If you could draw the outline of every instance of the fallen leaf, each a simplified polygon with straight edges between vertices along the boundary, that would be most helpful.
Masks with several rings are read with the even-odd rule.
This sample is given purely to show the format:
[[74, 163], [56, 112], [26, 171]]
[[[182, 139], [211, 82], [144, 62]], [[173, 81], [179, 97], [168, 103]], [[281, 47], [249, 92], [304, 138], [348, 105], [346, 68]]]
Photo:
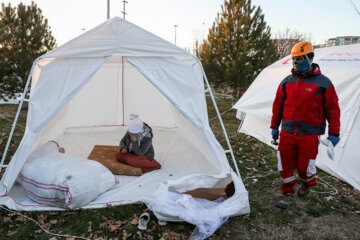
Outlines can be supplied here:
[[11, 212], [6, 215], [10, 217], [15, 216], [19, 214], [16, 213]]
[[76, 213], [77, 212], [69, 211], [67, 212], [66, 212], [62, 215], [64, 216], [71, 215], [75, 215]]
[[122, 225], [126, 223], [128, 221], [117, 221], [112, 224], [109, 224], [109, 226], [110, 232], [114, 232], [120, 230]]
[[118, 225], [109, 225], [109, 228], [110, 232], [114, 232], [120, 228], [120, 226]]
[[142, 234], [139, 230], [137, 233], [137, 236], [138, 234], [137, 239], [142, 240], [143, 240]]
[[360, 196], [360, 191], [356, 189], [353, 190], [354, 195], [359, 196]]
[[35, 233], [38, 234], [42, 233], [44, 231], [42, 230], [35, 230]]
[[57, 220], [50, 220], [49, 223], [52, 224], [57, 224]]
[[356, 214], [360, 215], [360, 211], [355, 211]]
[[58, 212], [49, 212], [49, 215], [58, 215]]
[[87, 231], [89, 232], [92, 232], [92, 227], [91, 229], [92, 222], [91, 221], [87, 223], [89, 224]]
[[2, 221], [5, 223], [9, 222], [13, 222], [11, 219], [11, 217], [4, 217]]
[[334, 199], [334, 197], [333, 196], [329, 196], [324, 198], [326, 201], [330, 201]]
[[104, 222], [99, 224], [99, 228], [104, 228], [106, 225], [106, 223]]
[[156, 222], [153, 220], [151, 220], [146, 231], [147, 232], [154, 232], [152, 231], [156, 230]]
[[337, 182], [341, 182], [341, 180], [335, 177], [332, 177], [333, 180]]
[[46, 216], [45, 216], [42, 214], [40, 214], [37, 219], [38, 219], [38, 222], [42, 225], [44, 225], [46, 220]]
[[15, 218], [15, 222], [16, 221], [26, 222], [28, 220], [24, 217], [22, 216], [18, 216]]
[[122, 237], [123, 235], [122, 240], [125, 240], [131, 236], [132, 236], [132, 234], [127, 232], [128, 231], [124, 230], [123, 230], [122, 234], [123, 232]]
[[145, 235], [144, 237], [148, 240], [153, 240], [153, 237], [150, 235]]
[[75, 238], [66, 238], [66, 240], [75, 240]]
[[247, 214], [243, 216], [243, 219], [248, 220], [249, 220], [250, 216], [250, 214]]
[[115, 222], [115, 220], [111, 219], [110, 220], [106, 220], [107, 224], [114, 224]]
[[139, 223], [139, 219], [137, 215], [135, 214], [134, 213], [133, 217], [130, 222], [132, 225], [137, 225]]
[[10, 237], [16, 234], [17, 232], [17, 230], [13, 231], [9, 231], [6, 235], [6, 236]]
[[[268, 231], [265, 227], [259, 226], [258, 225], [259, 228], [265, 231]], [[290, 225], [290, 224], [289, 223], [289, 225]]]

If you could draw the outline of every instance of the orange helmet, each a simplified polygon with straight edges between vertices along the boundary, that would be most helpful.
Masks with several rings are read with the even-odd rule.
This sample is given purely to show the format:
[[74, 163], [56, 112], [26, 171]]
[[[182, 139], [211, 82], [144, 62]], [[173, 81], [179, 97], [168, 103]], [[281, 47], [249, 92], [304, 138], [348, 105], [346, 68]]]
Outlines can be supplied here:
[[291, 51], [291, 56], [293, 57], [297, 56], [301, 56], [314, 52], [313, 47], [311, 43], [306, 41], [305, 41], [298, 43], [294, 45]]

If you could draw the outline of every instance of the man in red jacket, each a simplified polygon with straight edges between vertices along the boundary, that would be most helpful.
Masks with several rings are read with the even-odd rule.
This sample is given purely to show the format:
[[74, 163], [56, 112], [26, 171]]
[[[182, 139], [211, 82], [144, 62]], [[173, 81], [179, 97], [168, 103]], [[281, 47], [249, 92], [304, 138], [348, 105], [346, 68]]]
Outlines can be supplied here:
[[293, 64], [292, 74], [283, 79], [278, 88], [273, 105], [273, 113], [271, 122], [272, 134], [274, 140], [278, 140], [279, 134], [278, 128], [281, 122], [282, 126], [278, 150], [278, 166], [282, 180], [281, 188], [283, 193], [282, 199], [276, 203], [277, 207], [284, 209], [292, 205], [295, 192], [296, 177], [294, 173], [295, 168], [302, 182], [302, 186], [296, 194], [300, 197], [305, 197], [309, 192], [309, 188], [316, 185], [315, 172], [316, 174], [315, 160], [318, 153], [319, 136], [325, 133], [326, 119], [329, 125], [328, 131], [329, 135], [328, 138], [334, 146], [339, 142], [340, 120], [340, 109], [338, 103], [338, 99], [333, 85], [327, 77], [321, 74], [320, 67], [312, 62], [314, 55], [313, 47], [310, 42], [301, 42], [293, 46], [291, 53]]

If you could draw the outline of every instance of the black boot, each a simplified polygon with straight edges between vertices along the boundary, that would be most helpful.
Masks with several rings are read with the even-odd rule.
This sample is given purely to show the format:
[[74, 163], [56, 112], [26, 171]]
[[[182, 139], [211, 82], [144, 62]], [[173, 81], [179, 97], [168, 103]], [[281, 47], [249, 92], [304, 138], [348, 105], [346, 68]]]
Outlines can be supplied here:
[[309, 193], [310, 191], [311, 190], [303, 185], [298, 189], [297, 193], [298, 197], [302, 198], [306, 197]]
[[284, 195], [283, 195], [279, 201], [275, 203], [278, 208], [285, 209], [286, 209], [293, 206], [294, 204], [294, 194], [288, 193]]

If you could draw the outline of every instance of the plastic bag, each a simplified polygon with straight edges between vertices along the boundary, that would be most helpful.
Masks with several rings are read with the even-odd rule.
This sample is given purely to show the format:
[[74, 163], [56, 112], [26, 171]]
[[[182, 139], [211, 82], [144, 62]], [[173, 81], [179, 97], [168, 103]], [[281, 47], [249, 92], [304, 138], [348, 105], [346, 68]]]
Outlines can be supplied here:
[[167, 215], [180, 217], [180, 219], [192, 224], [196, 225], [195, 231], [191, 234], [190, 239], [195, 240], [205, 239], [211, 236], [220, 226], [226, 222], [229, 216], [224, 216], [222, 212], [227, 212], [224, 208], [224, 204], [220, 204], [225, 200], [221, 197], [215, 201], [211, 201], [204, 199], [194, 198], [190, 195], [170, 192], [164, 186], [160, 186], [155, 193], [145, 197], [143, 199], [148, 208], [154, 212], [160, 212]]
[[327, 139], [323, 139], [325, 140], [321, 140], [321, 143], [326, 146], [327, 146], [327, 154], [330, 159], [333, 160], [335, 159], [334, 147], [331, 141]]

